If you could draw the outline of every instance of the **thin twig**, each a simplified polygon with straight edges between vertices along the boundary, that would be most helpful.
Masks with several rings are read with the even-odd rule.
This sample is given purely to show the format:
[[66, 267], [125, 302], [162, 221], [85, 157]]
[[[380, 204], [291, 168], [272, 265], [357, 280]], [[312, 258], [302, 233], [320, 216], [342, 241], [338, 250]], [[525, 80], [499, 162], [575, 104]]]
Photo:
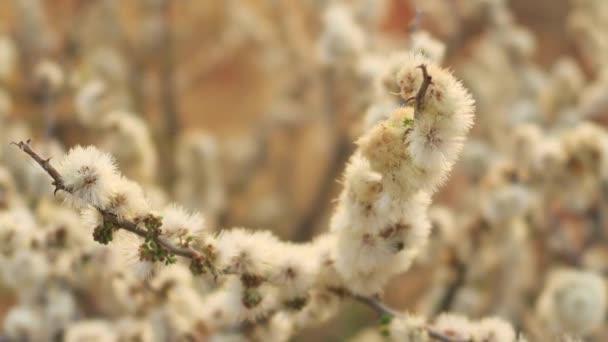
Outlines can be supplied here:
[[422, 84], [417, 93], [415, 97], [416, 106], [415, 107], [415, 112], [414, 116], [416, 117], [419, 112], [423, 109], [424, 103], [424, 98], [429, 87], [432, 83], [432, 77], [428, 73], [426, 65], [422, 64], [417, 67], [421, 69], [423, 76], [423, 80]]
[[[341, 296], [348, 296], [357, 301], [371, 308], [378, 314], [382, 316], [387, 316], [393, 318], [404, 317], [400, 312], [388, 306], [377, 297], [370, 297], [354, 294], [347, 292], [342, 289], [330, 289], [334, 294]], [[470, 340], [466, 340], [446, 335], [430, 326], [428, 325], [424, 327], [431, 338], [441, 342], [471, 342]]]
[[[72, 194], [73, 190], [66, 186], [61, 175], [50, 163], [50, 158], [44, 159], [33, 150], [30, 145], [31, 139], [24, 142], [12, 143], [26, 153], [46, 171], [53, 180], [52, 184], [56, 187], [54, 193], [60, 190]], [[114, 226], [125, 230], [144, 238], [150, 238], [149, 233], [134, 222], [120, 218], [110, 211], [96, 207], [98, 211], [103, 217], [105, 221], [110, 223]], [[191, 247], [180, 247], [175, 245], [161, 236], [157, 237], [152, 237], [152, 239], [172, 253], [190, 259], [202, 258], [203, 256], [200, 252]]]
[[434, 314], [438, 314], [450, 310], [455, 300], [460, 289], [465, 285], [466, 281], [466, 277], [468, 269], [466, 264], [460, 260], [454, 251], [452, 251], [452, 267], [455, 272], [454, 278], [452, 280], [447, 286], [447, 288], [440, 300], [438, 302], [434, 311]]
[[[171, 6], [172, 2], [169, 1], [164, 3], [161, 9], [162, 23], [163, 32], [161, 36], [162, 52], [160, 56], [160, 66], [159, 75], [161, 83], [160, 91], [161, 105], [164, 120], [161, 135], [164, 140], [160, 145], [166, 155], [174, 155], [176, 146], [176, 139], [179, 134], [181, 127], [179, 101], [177, 92], [175, 39], [173, 29], [173, 15]], [[170, 188], [173, 186], [176, 172], [174, 163], [167, 163], [164, 168], [164, 182]]]
[[54, 193], [61, 190], [71, 193], [71, 191], [64, 184], [62, 177], [55, 168], [50, 165], [51, 158], [45, 159], [41, 157], [35, 152], [30, 148], [31, 139], [24, 142], [22, 141], [18, 143], [12, 142], [11, 144], [16, 146], [26, 153], [40, 165], [49, 175], [53, 180], [52, 184], [55, 188]]

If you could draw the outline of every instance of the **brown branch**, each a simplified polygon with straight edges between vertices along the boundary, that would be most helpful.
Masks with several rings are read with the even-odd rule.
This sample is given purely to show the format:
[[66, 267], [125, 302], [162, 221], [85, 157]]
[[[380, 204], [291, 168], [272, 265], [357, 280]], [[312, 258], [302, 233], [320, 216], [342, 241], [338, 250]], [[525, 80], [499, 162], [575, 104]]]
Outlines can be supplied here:
[[35, 152], [30, 148], [31, 139], [24, 142], [22, 141], [18, 143], [12, 142], [11, 144], [16, 146], [26, 153], [44, 169], [49, 175], [53, 180], [52, 184], [55, 188], [54, 193], [61, 190], [71, 193], [71, 190], [66, 187], [61, 176], [55, 168], [51, 166], [50, 162], [51, 158], [45, 159], [42, 158]]
[[[392, 318], [399, 318], [404, 316], [400, 312], [388, 306], [377, 297], [368, 297], [350, 293], [342, 289], [330, 289], [330, 291], [339, 296], [348, 296], [357, 301], [373, 309], [378, 315], [385, 316]], [[444, 342], [471, 342], [469, 339], [465, 340], [447, 335], [428, 325], [424, 327], [430, 337], [437, 341]]]
[[[27, 154], [45, 170], [53, 180], [53, 184], [55, 187], [55, 193], [60, 190], [72, 194], [73, 190], [66, 186], [61, 175], [50, 163], [50, 158], [44, 159], [33, 150], [30, 145], [31, 140], [17, 143], [13, 142], [12, 144], [18, 147]], [[111, 212], [101, 208], [95, 207], [103, 217], [105, 221], [110, 223], [114, 226], [125, 230], [144, 238], [149, 238], [150, 234], [145, 230], [139, 227], [138, 224], [132, 221], [121, 219]], [[172, 253], [187, 258], [192, 259], [203, 258], [202, 253], [191, 247], [183, 247], [177, 246], [161, 236], [151, 238], [158, 244], [162, 246]]]
[[415, 112], [414, 116], [416, 117], [417, 115], [422, 109], [424, 105], [424, 98], [429, 87], [432, 83], [432, 77], [428, 73], [426, 65], [422, 64], [417, 67], [421, 69], [423, 76], [423, 80], [422, 84], [417, 93], [415, 97], [416, 104], [415, 108]]
[[434, 312], [435, 315], [450, 310], [455, 300], [460, 289], [465, 285], [467, 272], [468, 271], [467, 264], [461, 261], [455, 251], [450, 251], [452, 255], [451, 256], [451, 266], [455, 273], [454, 277], [451, 282], [447, 285], [447, 289], [441, 297], [436, 306]]

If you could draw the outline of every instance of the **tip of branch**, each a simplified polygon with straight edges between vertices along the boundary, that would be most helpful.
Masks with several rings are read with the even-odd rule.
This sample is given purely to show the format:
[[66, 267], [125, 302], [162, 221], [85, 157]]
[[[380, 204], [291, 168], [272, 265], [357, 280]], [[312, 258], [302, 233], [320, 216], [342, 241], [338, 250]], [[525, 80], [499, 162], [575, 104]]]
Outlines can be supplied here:
[[9, 145], [13, 145], [17, 147], [22, 150], [24, 150], [25, 147], [30, 145], [31, 143], [31, 139], [27, 139], [26, 141], [12, 142], [11, 141]]
[[422, 84], [415, 97], [416, 105], [416, 111], [419, 112], [422, 108], [424, 104], [424, 98], [428, 89], [428, 88], [432, 83], [432, 78], [428, 73], [426, 64], [422, 64], [417, 67], [417, 68], [421, 69], [423, 76], [423, 80]]

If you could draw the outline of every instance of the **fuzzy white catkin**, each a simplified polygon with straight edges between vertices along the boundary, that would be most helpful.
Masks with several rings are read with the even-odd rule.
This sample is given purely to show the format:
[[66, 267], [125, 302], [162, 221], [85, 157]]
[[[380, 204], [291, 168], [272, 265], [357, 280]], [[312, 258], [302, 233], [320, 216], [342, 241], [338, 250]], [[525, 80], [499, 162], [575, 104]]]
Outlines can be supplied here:
[[289, 341], [293, 333], [294, 328], [293, 326], [293, 322], [290, 318], [287, 313], [282, 312], [274, 314], [266, 324], [260, 324], [254, 329], [252, 338], [256, 341], [269, 341], [284, 342]]
[[265, 284], [258, 286], [254, 291], [259, 295], [260, 301], [256, 305], [247, 307], [244, 303], [244, 298], [246, 290], [239, 278], [230, 275], [225, 281], [222, 287], [204, 298], [204, 304], [200, 309], [206, 323], [212, 328], [221, 328], [232, 327], [241, 322], [246, 321], [252, 321], [267, 316], [278, 304], [278, 291], [275, 287]]
[[111, 211], [120, 218], [132, 220], [145, 215], [150, 211], [150, 206], [142, 188], [136, 183], [122, 176], [121, 177], [117, 177], [113, 185], [113, 191], [107, 209]]
[[308, 292], [313, 285], [319, 272], [320, 259], [313, 245], [309, 244], [295, 244], [283, 243], [278, 246], [276, 251], [277, 261], [270, 271], [269, 281], [280, 289], [280, 296], [285, 300], [305, 298]]
[[43, 324], [40, 313], [32, 307], [22, 306], [14, 306], [7, 314], [4, 319], [3, 326], [3, 332], [9, 338], [16, 341], [23, 340], [32, 340], [32, 341], [40, 339], [44, 333]]
[[430, 196], [445, 179], [460, 151], [466, 134], [472, 124], [474, 108], [471, 96], [451, 74], [417, 54], [399, 55], [400, 69], [393, 68], [394, 75], [386, 79], [394, 81], [404, 100], [409, 100], [416, 95], [422, 84], [422, 73], [419, 66], [425, 64], [433, 82], [428, 87], [419, 111], [414, 118], [414, 107], [398, 108], [385, 120], [377, 124], [369, 130], [357, 141], [358, 149], [351, 159], [344, 174], [344, 188], [331, 221], [331, 230], [336, 236], [335, 267], [348, 289], [359, 294], [368, 295], [379, 293], [392, 276], [407, 269], [420, 248], [426, 244], [430, 228], [426, 211], [430, 203]]
[[[268, 278], [270, 270], [274, 267], [277, 260], [279, 241], [273, 234], [268, 231], [252, 231], [240, 228], [233, 228], [233, 229], [221, 231], [213, 245], [218, 252], [217, 259], [217, 268], [223, 269], [240, 274], [245, 274]], [[264, 249], [259, 247], [264, 245]]]
[[117, 337], [112, 327], [111, 323], [103, 320], [82, 320], [84, 321], [79, 321], [72, 324], [66, 329], [63, 341], [68, 342], [95, 341], [116, 341]]
[[422, 84], [422, 74], [419, 69], [419, 65], [426, 65], [432, 81], [424, 98], [423, 110], [413, 123], [413, 131], [407, 138], [409, 144], [408, 151], [414, 166], [428, 172], [440, 172], [438, 181], [441, 182], [459, 155], [466, 134], [473, 124], [474, 102], [471, 96], [459, 81], [455, 79], [451, 73], [428, 61], [420, 55], [409, 55], [407, 59], [403, 61], [403, 66], [396, 76], [402, 98], [406, 100], [416, 95]]
[[107, 89], [106, 83], [98, 79], [94, 79], [82, 85], [78, 90], [74, 99], [74, 105], [78, 119], [85, 125], [89, 125], [93, 124], [100, 113], [102, 109], [101, 100]]
[[174, 204], [166, 207], [158, 213], [162, 216], [162, 222], [161, 231], [169, 238], [185, 239], [189, 236], [194, 237], [200, 237], [205, 228], [205, 222], [201, 214], [188, 212], [187, 210], [180, 206]]
[[476, 322], [473, 331], [474, 338], [472, 339], [475, 341], [500, 342], [517, 342], [517, 336], [511, 324], [499, 318], [485, 318], [478, 322]]
[[122, 261], [123, 265], [130, 269], [134, 276], [141, 280], [148, 279], [163, 266], [159, 263], [155, 263], [143, 260], [140, 259], [139, 248], [145, 241], [144, 239], [123, 230], [120, 230], [114, 233], [114, 241], [110, 246], [111, 249], [117, 253]]
[[64, 185], [73, 192], [64, 198], [76, 207], [84, 207], [91, 205], [100, 208], [106, 208], [110, 203], [115, 184], [119, 177], [113, 157], [91, 146], [85, 147], [77, 146], [69, 150], [69, 151], [57, 165], [56, 169], [63, 178]]
[[321, 61], [326, 64], [348, 64], [354, 62], [356, 58], [364, 51], [366, 44], [364, 33], [362, 29], [354, 19], [353, 14], [345, 4], [334, 3], [325, 9], [323, 18], [324, 26], [324, 30], [320, 39], [319, 50]]
[[439, 315], [433, 325], [433, 328], [439, 332], [450, 337], [465, 341], [473, 340], [473, 336], [475, 329], [475, 325], [467, 318], [463, 316], [457, 314], [449, 313], [444, 313]]
[[425, 56], [435, 63], [441, 64], [444, 58], [445, 54], [446, 48], [445, 44], [431, 36], [430, 32], [423, 31], [419, 31], [411, 34], [411, 40], [410, 51], [421, 54]]
[[134, 114], [123, 110], [115, 110], [104, 116], [101, 123], [102, 129], [104, 135], [101, 145], [102, 149], [113, 154], [125, 175], [145, 186], [152, 183], [157, 175], [158, 165], [158, 156], [151, 135], [145, 122]]
[[45, 59], [39, 62], [35, 67], [34, 72], [34, 76], [39, 84], [41, 84], [48, 88], [54, 92], [56, 91], [63, 85], [65, 77], [63, 72], [58, 64], [50, 60]]
[[398, 341], [403, 342], [430, 342], [431, 340], [425, 328], [425, 322], [423, 318], [413, 315], [407, 314], [402, 317], [393, 319], [389, 326], [388, 340], [396, 342]]
[[551, 331], [558, 333], [567, 333], [579, 335], [585, 335], [591, 333], [600, 327], [605, 319], [607, 308], [607, 288], [605, 280], [599, 275], [588, 271], [582, 271], [570, 269], [554, 270], [550, 275], [547, 283], [537, 303], [537, 313]]
[[177, 176], [175, 187], [176, 196], [180, 203], [192, 210], [201, 210], [210, 226], [214, 227], [218, 216], [226, 204], [226, 196], [224, 186], [224, 175], [221, 166], [221, 156], [216, 138], [211, 135], [199, 132], [182, 135], [177, 143], [175, 160]]

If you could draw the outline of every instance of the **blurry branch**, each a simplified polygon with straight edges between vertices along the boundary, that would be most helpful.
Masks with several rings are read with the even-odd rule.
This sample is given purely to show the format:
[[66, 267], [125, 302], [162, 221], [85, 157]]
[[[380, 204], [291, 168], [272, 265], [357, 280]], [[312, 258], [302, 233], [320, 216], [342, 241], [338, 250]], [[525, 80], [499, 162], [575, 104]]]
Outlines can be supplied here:
[[330, 136], [334, 138], [330, 144], [332, 149], [330, 157], [330, 164], [326, 166], [326, 171], [314, 197], [309, 206], [295, 226], [293, 235], [293, 240], [298, 241], [306, 241], [311, 239], [314, 233], [314, 229], [323, 215], [326, 204], [330, 202], [333, 191], [333, 186], [349, 156], [350, 152], [348, 139], [338, 127], [338, 107], [336, 103], [335, 84], [334, 76], [331, 70], [326, 70], [322, 73], [323, 79], [324, 93], [324, 111], [325, 119], [330, 127]]
[[[180, 129], [179, 112], [177, 96], [176, 70], [175, 55], [176, 54], [175, 47], [174, 33], [172, 29], [172, 22], [173, 15], [171, 5], [174, 2], [168, 1], [163, 4], [161, 11], [163, 27], [163, 31], [161, 37], [161, 44], [162, 50], [160, 63], [161, 101], [161, 108], [164, 119], [162, 133], [164, 140], [159, 146], [165, 152], [164, 155], [174, 155], [176, 144], [176, 139]], [[175, 178], [175, 167], [174, 163], [167, 163], [165, 166], [165, 184], [171, 187]]]
[[[369, 297], [348, 293], [344, 293], [344, 291], [334, 289], [332, 292], [343, 295], [347, 295], [353, 299], [367, 306], [372, 309], [378, 314], [383, 317], [387, 317], [391, 319], [395, 318], [399, 318], [403, 316], [401, 313], [385, 304], [378, 297]], [[465, 340], [446, 335], [430, 326], [425, 326], [425, 329], [430, 337], [436, 341], [445, 342], [472, 342], [469, 340]]]
[[47, 82], [43, 82], [40, 86], [40, 104], [41, 104], [44, 122], [44, 136], [45, 140], [49, 140], [55, 135], [56, 131], [56, 125], [55, 110], [54, 106], [56, 93], [55, 95], [51, 86]]
[[465, 285], [466, 281], [467, 267], [466, 263], [459, 260], [457, 255], [451, 255], [450, 258], [451, 267], [455, 274], [451, 282], [447, 286], [447, 288], [434, 309], [434, 315], [438, 314], [442, 312], [445, 312], [450, 310], [455, 300], [459, 290]]
[[176, 97], [176, 72], [174, 34], [172, 30], [172, 13], [170, 5], [172, 3], [169, 1], [164, 4], [162, 16], [163, 27], [162, 42], [163, 52], [161, 56], [160, 72], [161, 84], [161, 96], [167, 135], [176, 135], [180, 127], [178, 103]]
[[[415, 33], [421, 29], [421, 25], [424, 13], [424, 12], [416, 8], [414, 16], [409, 25], [409, 26], [408, 30], [410, 35], [414, 33]], [[412, 5], [415, 9], [415, 3], [414, 5], [412, 0]]]
[[340, 139], [334, 148], [333, 158], [331, 160], [331, 164], [328, 166], [323, 179], [312, 201], [310, 206], [294, 229], [293, 240], [299, 242], [310, 240], [314, 234], [314, 229], [322, 218], [327, 204], [331, 201], [330, 198], [333, 193], [334, 183], [338, 178], [349, 155], [350, 150], [348, 141], [345, 139]]
[[456, 246], [452, 246], [448, 251], [448, 262], [451, 269], [454, 273], [453, 277], [450, 282], [446, 285], [446, 290], [440, 298], [433, 310], [433, 314], [436, 315], [442, 312], [450, 311], [460, 289], [466, 285], [467, 276], [469, 268], [476, 256], [477, 251], [480, 249], [482, 236], [486, 227], [486, 223], [483, 218], [479, 218], [473, 221], [471, 225], [466, 230], [472, 243], [470, 253], [467, 257], [460, 256]]

